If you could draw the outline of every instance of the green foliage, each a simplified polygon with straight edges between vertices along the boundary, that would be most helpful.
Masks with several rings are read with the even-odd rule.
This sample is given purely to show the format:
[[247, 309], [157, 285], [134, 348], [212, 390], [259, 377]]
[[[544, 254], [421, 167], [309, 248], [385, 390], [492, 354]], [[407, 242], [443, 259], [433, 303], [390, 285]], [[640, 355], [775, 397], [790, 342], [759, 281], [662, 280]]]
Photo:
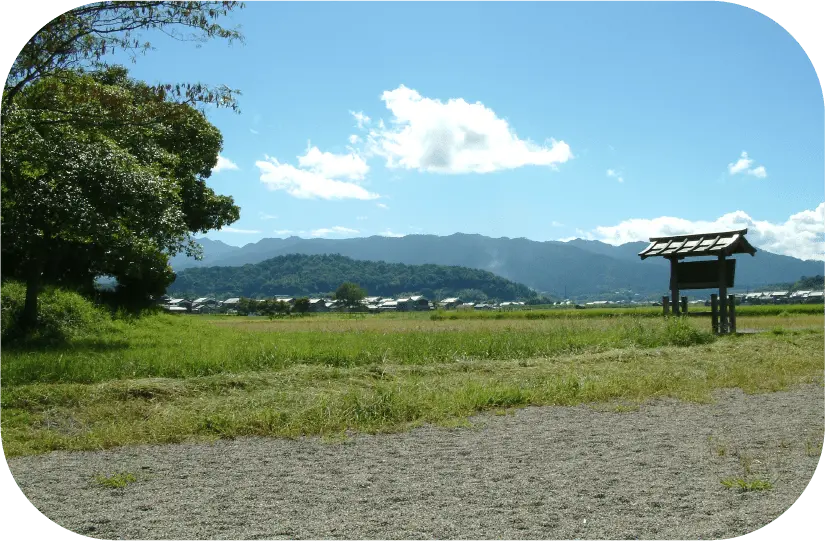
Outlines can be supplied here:
[[[167, 256], [183, 250], [195, 253], [197, 249], [189, 234], [219, 228], [238, 219], [239, 211], [230, 197], [217, 195], [205, 184], [223, 142], [219, 131], [195, 108], [161, 99], [145, 84], [128, 78], [124, 68], [112, 68], [89, 75], [68, 71], [42, 79], [20, 92], [3, 128], [2, 183], [2, 276], [25, 280], [42, 275], [42, 282], [92, 291], [95, 276], [108, 275], [118, 279], [117, 293], [126, 304], [162, 293], [174, 277]], [[97, 119], [93, 121], [56, 118], [53, 110], [69, 111], [73, 115]]]
[[[101, 331], [111, 325], [111, 318], [107, 312], [79, 294], [54, 287], [48, 287], [42, 292], [37, 314], [37, 328], [36, 333], [25, 338], [33, 343], [46, 342], [61, 342]], [[23, 339], [19, 324], [25, 301], [25, 286], [15, 281], [3, 281], [0, 292], [2, 312], [1, 317], [3, 343], [7, 346]]]
[[358, 305], [363, 298], [367, 296], [367, 292], [356, 283], [348, 282], [343, 282], [336, 290], [334, 296], [335, 299], [343, 302], [346, 306], [351, 307]]
[[239, 267], [219, 267], [189, 268], [179, 273], [175, 281], [169, 288], [170, 294], [214, 294], [228, 296], [271, 297], [278, 294], [299, 295], [312, 295], [336, 290], [342, 282], [356, 282], [373, 295], [396, 296], [406, 292], [436, 292], [441, 297], [453, 296], [457, 291], [473, 289], [492, 299], [508, 300], [535, 298], [536, 293], [523, 285], [512, 282], [486, 271], [466, 268], [435, 265], [409, 265], [357, 260], [337, 255], [305, 255], [293, 254], [273, 258], [256, 264]]
[[[118, 50], [127, 52], [134, 60], [138, 54], [151, 49], [151, 43], [141, 40], [141, 31], [158, 30], [179, 40], [205, 40], [209, 38], [222, 38], [230, 41], [243, 39], [238, 31], [222, 27], [216, 21], [234, 9], [243, 7], [242, 3], [231, 1], [217, 2], [113, 1], [91, 3], [63, 13], [46, 24], [23, 47], [12, 66], [4, 87], [2, 108], [5, 112], [18, 94], [28, 86], [44, 78], [66, 70], [83, 67], [101, 69], [107, 66], [106, 55]], [[175, 85], [174, 94], [186, 101], [210, 101], [219, 106], [234, 106], [233, 92], [224, 86], [213, 89], [199, 85]], [[171, 85], [158, 85], [155, 90], [160, 95], [173, 92]]]
[[309, 312], [310, 308], [310, 299], [307, 297], [302, 297], [296, 299], [293, 306], [293, 311], [299, 314], [305, 314]]
[[794, 283], [791, 288], [793, 290], [806, 290], [823, 291], [825, 288], [825, 276], [819, 275], [810, 277], [802, 276], [801, 279]]

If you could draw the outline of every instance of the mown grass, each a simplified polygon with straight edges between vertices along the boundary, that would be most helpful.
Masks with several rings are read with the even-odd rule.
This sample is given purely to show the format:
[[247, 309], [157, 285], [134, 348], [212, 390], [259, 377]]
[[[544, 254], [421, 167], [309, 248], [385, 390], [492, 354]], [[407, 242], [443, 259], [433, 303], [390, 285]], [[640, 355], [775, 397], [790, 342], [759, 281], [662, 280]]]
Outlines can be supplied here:
[[[660, 396], [707, 401], [715, 388], [739, 387], [748, 392], [773, 391], [803, 382], [823, 382], [823, 317], [795, 316], [808, 326], [784, 332], [714, 338], [697, 321], [627, 318], [574, 320], [506, 320], [434, 321], [418, 318], [307, 318], [274, 322], [236, 317], [212, 318], [157, 316], [131, 323], [117, 322], [112, 331], [48, 351], [3, 350], [2, 362], [2, 438], [8, 457], [64, 449], [98, 449], [137, 443], [163, 443], [256, 435], [292, 437], [315, 435], [336, 439], [351, 430], [373, 432], [401, 430], [427, 422], [455, 426], [476, 412], [532, 405], [563, 405], [617, 401], [632, 405]], [[777, 322], [760, 317], [772, 329]]]

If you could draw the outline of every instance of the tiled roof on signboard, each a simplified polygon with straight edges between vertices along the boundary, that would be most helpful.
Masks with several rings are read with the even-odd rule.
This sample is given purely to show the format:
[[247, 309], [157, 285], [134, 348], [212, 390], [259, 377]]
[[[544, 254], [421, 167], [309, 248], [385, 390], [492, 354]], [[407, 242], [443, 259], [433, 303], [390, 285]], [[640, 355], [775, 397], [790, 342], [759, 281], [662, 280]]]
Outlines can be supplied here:
[[748, 253], [753, 256], [757, 251], [747, 240], [745, 236], [747, 229], [742, 230], [661, 237], [650, 238], [651, 244], [638, 254], [642, 259], [655, 256], [670, 257], [686, 257], [723, 255], [727, 256], [737, 253]]

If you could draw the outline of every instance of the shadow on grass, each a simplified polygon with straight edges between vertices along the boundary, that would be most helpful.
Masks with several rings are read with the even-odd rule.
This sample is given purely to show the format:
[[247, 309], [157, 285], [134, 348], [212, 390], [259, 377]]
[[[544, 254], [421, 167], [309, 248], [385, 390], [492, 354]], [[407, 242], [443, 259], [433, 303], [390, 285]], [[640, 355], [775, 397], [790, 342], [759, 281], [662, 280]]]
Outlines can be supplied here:
[[93, 337], [71, 338], [50, 336], [52, 337], [33, 337], [24, 339], [8, 340], [2, 340], [2, 351], [21, 353], [34, 352], [69, 352], [73, 353], [92, 352], [100, 353], [127, 349], [131, 346], [126, 338], [103, 338]]

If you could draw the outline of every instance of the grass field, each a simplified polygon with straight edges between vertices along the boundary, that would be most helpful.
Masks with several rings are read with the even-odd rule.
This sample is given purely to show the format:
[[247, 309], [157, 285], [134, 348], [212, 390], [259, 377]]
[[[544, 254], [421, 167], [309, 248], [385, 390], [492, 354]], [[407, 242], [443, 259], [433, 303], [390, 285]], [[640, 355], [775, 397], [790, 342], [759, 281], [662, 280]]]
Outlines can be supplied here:
[[275, 320], [226, 316], [151, 316], [134, 322], [118, 321], [99, 335], [74, 337], [67, 344], [46, 349], [4, 348], [2, 358], [2, 438], [7, 457], [64, 449], [101, 449], [125, 444], [174, 442], [251, 435], [344, 437], [350, 431], [395, 431], [424, 423], [461, 424], [475, 412], [533, 405], [603, 402], [624, 410], [652, 398], [666, 396], [705, 401], [714, 389], [737, 386], [748, 392], [770, 391], [805, 382], [823, 382], [823, 316], [820, 306], [814, 314], [789, 306], [773, 313], [762, 306], [740, 308], [738, 327], [768, 332], [718, 338], [709, 333], [709, 320], [703, 318], [665, 319], [635, 312], [594, 315], [602, 310], [546, 311], [562, 314], [532, 319], [515, 311], [500, 319], [495, 312], [432, 319], [428, 313], [369, 316], [323, 316]]

